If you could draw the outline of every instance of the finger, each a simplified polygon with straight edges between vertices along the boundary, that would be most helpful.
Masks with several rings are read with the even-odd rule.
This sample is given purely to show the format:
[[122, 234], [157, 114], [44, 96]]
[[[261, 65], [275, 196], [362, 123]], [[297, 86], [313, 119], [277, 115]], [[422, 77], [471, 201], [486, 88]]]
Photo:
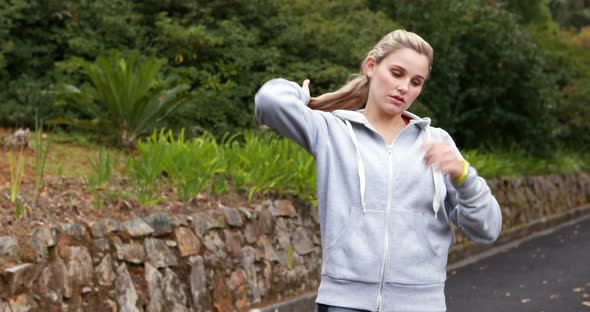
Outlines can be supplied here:
[[433, 161], [433, 156], [429, 154], [426, 154], [423, 159], [425, 165], [431, 165]]
[[302, 87], [304, 89], [309, 90], [309, 85], [310, 81], [309, 79], [305, 79], [303, 82]]
[[455, 155], [450, 152], [441, 151], [441, 152], [431, 154], [430, 157], [432, 161], [436, 162], [440, 165], [445, 165], [443, 164], [451, 163], [457, 159]]
[[425, 154], [424, 153], [424, 158], [430, 159], [435, 158], [440, 154], [440, 147], [435, 143], [426, 143], [421, 146]]
[[427, 149], [426, 153], [430, 156], [436, 156], [437, 158], [443, 156], [450, 157], [454, 155], [454, 154], [451, 148], [446, 144], [443, 144], [436, 143], [432, 144], [425, 145]]
[[455, 155], [448, 149], [443, 146], [438, 145], [434, 145], [424, 154], [424, 161], [427, 165], [434, 164], [440, 167], [444, 167], [446, 163], [452, 162], [455, 158]]

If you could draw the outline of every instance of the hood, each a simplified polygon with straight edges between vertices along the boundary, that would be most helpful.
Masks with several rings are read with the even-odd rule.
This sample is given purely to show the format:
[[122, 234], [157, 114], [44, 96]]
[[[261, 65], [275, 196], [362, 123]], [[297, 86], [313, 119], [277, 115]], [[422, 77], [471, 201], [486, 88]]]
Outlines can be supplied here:
[[[354, 111], [352, 110], [335, 110], [331, 113], [338, 118], [344, 121], [348, 121], [353, 123], [362, 124], [368, 127], [372, 128], [369, 122], [366, 118], [363, 113], [364, 109]], [[402, 115], [407, 117], [410, 119], [410, 123], [415, 125], [422, 129], [424, 129], [432, 123], [429, 117], [422, 118], [414, 114], [407, 111], [403, 111]]]

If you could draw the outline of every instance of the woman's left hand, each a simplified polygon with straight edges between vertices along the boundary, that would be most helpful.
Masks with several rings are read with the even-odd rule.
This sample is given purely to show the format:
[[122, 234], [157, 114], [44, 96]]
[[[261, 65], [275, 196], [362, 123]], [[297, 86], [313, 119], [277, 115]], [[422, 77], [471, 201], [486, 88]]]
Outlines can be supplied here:
[[422, 146], [426, 151], [424, 158], [425, 165], [431, 165], [438, 170], [440, 170], [449, 173], [452, 179], [457, 180], [462, 174], [465, 162], [465, 161], [457, 156], [453, 149], [448, 144], [442, 143], [429, 143]]

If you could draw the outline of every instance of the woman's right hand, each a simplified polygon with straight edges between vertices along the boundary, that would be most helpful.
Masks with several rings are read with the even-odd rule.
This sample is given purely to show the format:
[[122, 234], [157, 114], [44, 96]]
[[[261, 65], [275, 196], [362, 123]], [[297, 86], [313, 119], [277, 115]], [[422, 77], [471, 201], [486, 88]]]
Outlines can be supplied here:
[[308, 96], [310, 96], [310, 92], [309, 87], [310, 80], [309, 79], [305, 79], [302, 84], [302, 89], [306, 92]]

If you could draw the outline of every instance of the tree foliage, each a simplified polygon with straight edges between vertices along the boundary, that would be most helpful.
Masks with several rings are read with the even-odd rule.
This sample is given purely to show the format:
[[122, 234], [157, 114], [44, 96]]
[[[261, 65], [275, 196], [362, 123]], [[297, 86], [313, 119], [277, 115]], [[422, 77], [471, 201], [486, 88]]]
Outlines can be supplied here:
[[586, 26], [590, 26], [590, 0], [549, 0], [548, 5], [555, 22], [564, 27], [569, 29], [570, 28], [580, 29]]
[[[552, 121], [552, 131], [554, 140], [560, 144], [581, 149], [588, 149], [590, 140], [590, 109], [588, 105], [590, 101], [590, 93], [587, 88], [590, 84], [590, 27], [585, 26], [590, 24], [590, 1], [584, 0], [555, 0], [549, 1], [537, 0], [533, 1], [532, 10], [522, 5], [513, 5], [519, 1], [504, 0], [507, 9], [520, 17], [520, 21], [532, 35], [542, 54], [545, 61], [543, 69], [544, 74], [558, 90], [550, 106], [550, 115], [548, 120]], [[529, 12], [537, 12], [536, 16]]]
[[[411, 30], [420, 34], [432, 45], [435, 52], [435, 59], [431, 76], [420, 99], [433, 113], [435, 124], [448, 130], [460, 146], [484, 148], [499, 147], [508, 148], [517, 147], [540, 153], [546, 152], [552, 137], [551, 130], [550, 106], [555, 99], [555, 87], [543, 72], [544, 60], [542, 52], [526, 29], [518, 24], [516, 16], [493, 7], [482, 1], [450, 1], [417, 0], [413, 1], [397, 1], [395, 5], [389, 7], [389, 15]], [[375, 2], [376, 9], [384, 6], [379, 2]]]
[[[165, 122], [168, 127], [188, 127], [194, 133], [210, 131], [221, 137], [225, 132], [256, 126], [252, 115], [253, 95], [265, 80], [279, 76], [298, 81], [310, 78], [312, 95], [332, 91], [344, 83], [350, 75], [357, 72], [361, 60], [380, 37], [394, 29], [402, 27], [417, 32], [430, 42], [435, 50], [435, 61], [432, 74], [414, 110], [432, 115], [436, 124], [449, 130], [462, 147], [510, 147], [516, 145], [540, 152], [549, 149], [555, 138], [575, 146], [581, 142], [576, 132], [588, 129], [583, 122], [566, 122], [564, 117], [580, 114], [582, 119], [588, 117], [583, 107], [590, 99], [585, 91], [590, 71], [586, 65], [588, 56], [583, 47], [570, 44], [586, 38], [578, 31], [585, 25], [583, 17], [589, 5], [586, 0], [500, 0], [494, 1], [376, 0], [326, 1], [297, 0], [293, 1], [271, 0], [244, 1], [232, 0], [149, 0], [141, 1], [119, 0], [90, 1], [68, 0], [8, 0], [0, 3], [0, 80], [5, 88], [0, 90], [0, 125], [32, 126], [35, 110], [42, 119], [62, 117], [83, 119], [90, 116], [69, 106], [56, 106], [52, 91], [62, 84], [81, 86], [91, 83], [83, 68], [86, 62], [92, 61], [114, 49], [126, 54], [135, 51], [145, 56], [165, 60], [160, 72], [176, 84], [188, 86], [192, 100], [169, 116]], [[573, 27], [566, 36], [560, 27]]]

